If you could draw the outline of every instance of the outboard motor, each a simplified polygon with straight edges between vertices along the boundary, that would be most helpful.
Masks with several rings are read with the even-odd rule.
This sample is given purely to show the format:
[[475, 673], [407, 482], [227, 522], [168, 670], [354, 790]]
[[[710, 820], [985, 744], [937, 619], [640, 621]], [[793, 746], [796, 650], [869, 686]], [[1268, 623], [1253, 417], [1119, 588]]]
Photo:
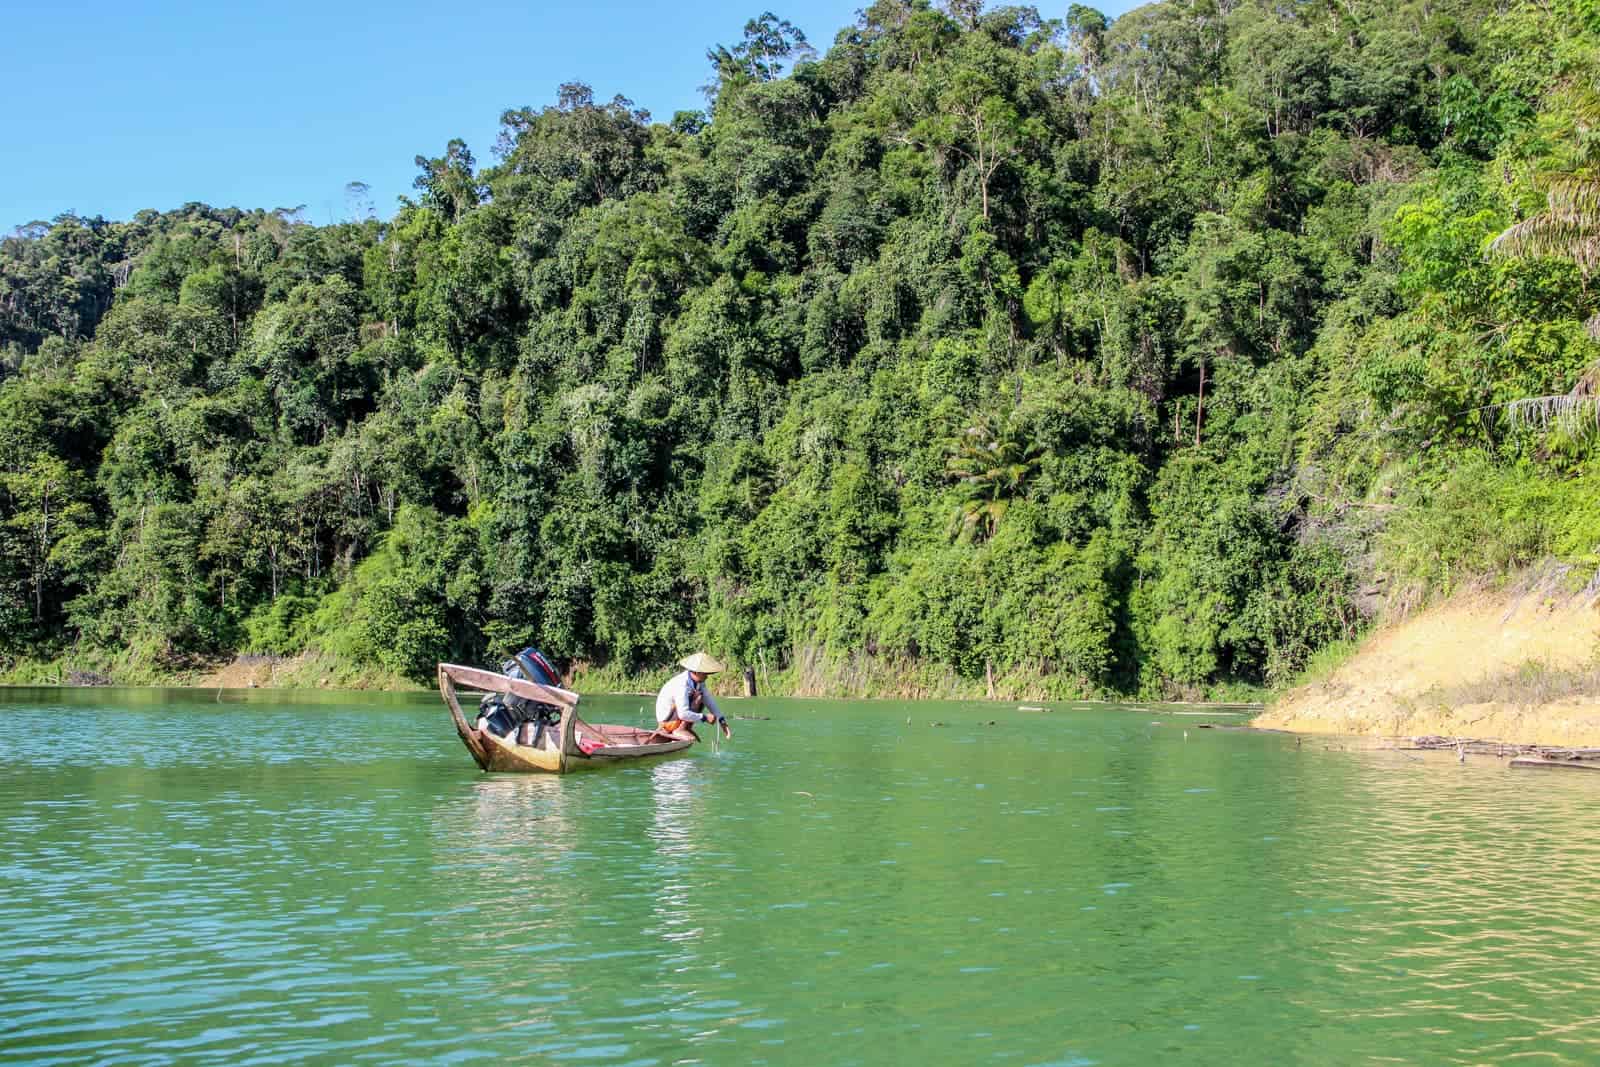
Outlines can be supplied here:
[[[510, 693], [488, 693], [481, 699], [477, 727], [490, 730], [498, 736], [511, 739], [519, 744], [537, 747], [546, 728], [559, 725], [562, 710], [558, 706], [526, 699]], [[559, 675], [542, 653], [530, 647], [524, 649], [500, 664], [500, 672], [509, 677], [525, 680], [548, 686], [559, 686]]]

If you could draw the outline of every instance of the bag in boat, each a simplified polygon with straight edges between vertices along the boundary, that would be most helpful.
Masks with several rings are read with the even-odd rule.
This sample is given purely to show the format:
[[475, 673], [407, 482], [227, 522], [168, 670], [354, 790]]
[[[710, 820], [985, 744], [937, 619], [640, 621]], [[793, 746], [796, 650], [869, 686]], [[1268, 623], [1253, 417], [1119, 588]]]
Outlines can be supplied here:
[[[537, 746], [544, 729], [558, 725], [562, 710], [554, 705], [530, 700], [508, 693], [488, 693], [480, 700], [479, 729], [487, 728], [500, 737], [510, 737], [526, 724], [533, 728], [522, 732], [519, 743]], [[508, 677], [525, 680], [548, 686], [559, 686], [559, 675], [542, 652], [530, 647], [524, 649], [499, 665], [500, 672]]]

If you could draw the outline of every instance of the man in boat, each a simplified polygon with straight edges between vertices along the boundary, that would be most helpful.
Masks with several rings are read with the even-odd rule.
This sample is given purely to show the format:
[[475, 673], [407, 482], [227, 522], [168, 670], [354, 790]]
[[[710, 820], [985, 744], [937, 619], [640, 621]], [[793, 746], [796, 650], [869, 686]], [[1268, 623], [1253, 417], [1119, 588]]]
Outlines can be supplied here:
[[692, 727], [695, 722], [712, 722], [722, 730], [724, 737], [731, 737], [731, 729], [712, 696], [705, 688], [706, 677], [725, 669], [722, 664], [704, 652], [697, 652], [678, 663], [684, 670], [667, 681], [658, 694], [656, 702], [656, 715], [659, 733], [668, 734], [686, 732], [699, 740]]

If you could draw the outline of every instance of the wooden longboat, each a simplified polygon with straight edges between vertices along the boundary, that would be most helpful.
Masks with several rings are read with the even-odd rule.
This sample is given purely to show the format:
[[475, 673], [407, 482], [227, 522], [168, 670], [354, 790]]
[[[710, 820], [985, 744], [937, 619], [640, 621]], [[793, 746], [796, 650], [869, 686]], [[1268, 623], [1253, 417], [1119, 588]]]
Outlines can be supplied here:
[[[578, 693], [472, 667], [440, 663], [438, 669], [439, 687], [458, 734], [478, 765], [485, 771], [565, 773], [584, 768], [680, 752], [694, 744], [696, 737], [685, 732], [664, 735], [656, 731], [621, 725], [590, 724], [577, 715]], [[462, 712], [457, 693], [457, 685], [469, 689], [510, 694], [561, 709], [559, 726], [545, 729], [534, 746], [523, 746], [486, 730], [478, 731]]]

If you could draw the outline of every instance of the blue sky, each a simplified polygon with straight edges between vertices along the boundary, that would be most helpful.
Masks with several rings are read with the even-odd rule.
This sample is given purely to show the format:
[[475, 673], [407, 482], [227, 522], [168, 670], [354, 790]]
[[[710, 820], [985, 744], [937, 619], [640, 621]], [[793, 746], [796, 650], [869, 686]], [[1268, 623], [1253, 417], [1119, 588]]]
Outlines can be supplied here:
[[[709, 45], [737, 43], [746, 20], [769, 8], [801, 28], [820, 52], [853, 20], [862, 0], [810, 0], [802, 6], [766, 0], [735, 4], [725, 0], [667, 6], [634, 0], [592, 0], [590, 4], [286, 1], [270, 4], [6, 0], [0, 44], [0, 93], [11, 102], [0, 135], [0, 233], [68, 211], [123, 220], [142, 208], [171, 209], [189, 201], [248, 208], [305, 207], [307, 220], [321, 224], [351, 215], [344, 188], [352, 181], [366, 182], [379, 215], [388, 217], [398, 195], [410, 194], [417, 154], [439, 155], [451, 137], [464, 138], [481, 164], [491, 163], [499, 116], [505, 108], [551, 105], [560, 82], [585, 81], [603, 101], [620, 92], [664, 122], [677, 110], [703, 108]], [[1039, 5], [1046, 18], [1064, 15], [1064, 3]], [[1133, 5], [1121, 2], [1101, 6], [1109, 15]]]

